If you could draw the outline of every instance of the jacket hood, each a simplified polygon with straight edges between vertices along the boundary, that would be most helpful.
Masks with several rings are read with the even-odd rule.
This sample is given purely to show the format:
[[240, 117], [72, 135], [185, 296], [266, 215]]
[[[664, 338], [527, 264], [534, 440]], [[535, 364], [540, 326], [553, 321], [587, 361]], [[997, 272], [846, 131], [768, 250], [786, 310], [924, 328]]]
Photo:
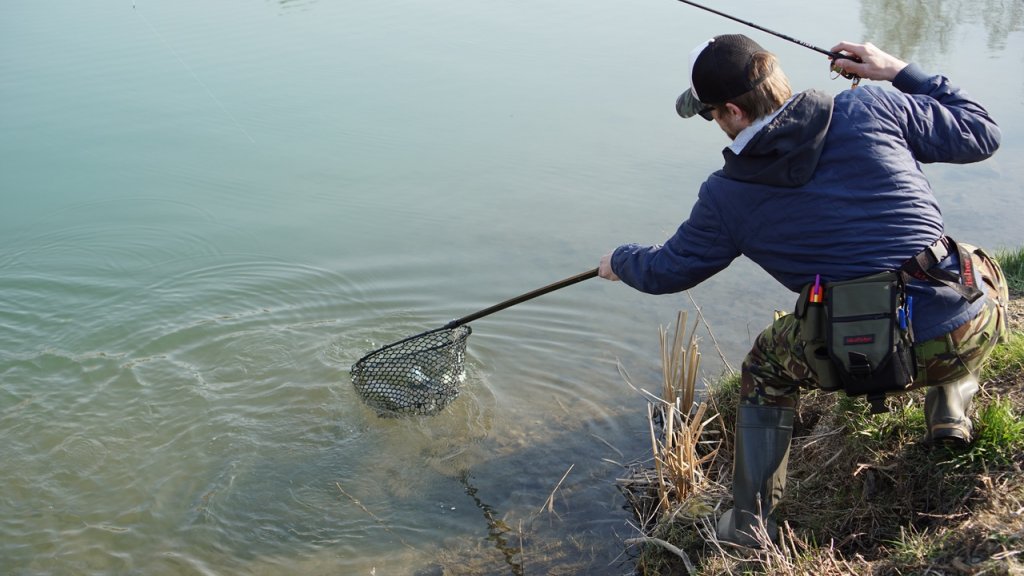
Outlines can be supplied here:
[[724, 175], [731, 179], [772, 186], [797, 187], [806, 184], [814, 174], [831, 121], [834, 102], [831, 96], [819, 91], [811, 90], [799, 94], [770, 122], [757, 133], [738, 155], [728, 148], [722, 152], [725, 158]]

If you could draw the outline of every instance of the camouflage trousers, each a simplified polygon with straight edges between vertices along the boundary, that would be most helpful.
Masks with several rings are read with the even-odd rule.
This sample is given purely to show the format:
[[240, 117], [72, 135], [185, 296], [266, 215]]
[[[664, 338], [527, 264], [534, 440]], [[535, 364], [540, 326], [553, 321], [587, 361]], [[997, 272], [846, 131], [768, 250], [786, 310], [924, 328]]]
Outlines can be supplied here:
[[[958, 381], [971, 374], [978, 376], [983, 363], [997, 343], [1006, 337], [1006, 307], [1009, 300], [1006, 281], [998, 264], [981, 250], [966, 246], [972, 253], [976, 269], [980, 271], [987, 288], [986, 302], [978, 316], [953, 331], [933, 339], [915, 344], [916, 372], [913, 385], [908, 390], [925, 386], [946, 384]], [[806, 341], [801, 338], [801, 322], [794, 314], [777, 314], [776, 320], [759, 335], [743, 363], [741, 373], [740, 401], [744, 403], [796, 408], [801, 388], [817, 388], [818, 378], [813, 366], [805, 357]]]

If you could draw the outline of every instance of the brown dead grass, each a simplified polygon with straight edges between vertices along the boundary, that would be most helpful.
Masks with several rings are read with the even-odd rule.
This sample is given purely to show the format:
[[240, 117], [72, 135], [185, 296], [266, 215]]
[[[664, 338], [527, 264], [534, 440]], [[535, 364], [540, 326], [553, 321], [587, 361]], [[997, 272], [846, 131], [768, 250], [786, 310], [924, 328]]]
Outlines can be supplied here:
[[[1024, 575], [1024, 453], [1017, 452], [1008, 462], [964, 464], [963, 452], [923, 446], [924, 423], [920, 408], [923, 392], [914, 392], [889, 405], [893, 412], [883, 418], [871, 418], [865, 405], [839, 394], [811, 393], [803, 396], [798, 414], [790, 461], [786, 494], [779, 512], [783, 520], [783, 544], [756, 551], [734, 548], [716, 541], [713, 520], [732, 504], [726, 488], [731, 482], [731, 428], [736, 393], [726, 385], [710, 392], [710, 401], [721, 415], [707, 437], [717, 442], [720, 457], [707, 465], [705, 490], [686, 501], [673, 502], [677, 512], [650, 526], [646, 535], [677, 548], [688, 561], [661, 545], [645, 545], [638, 559], [637, 572], [643, 575], [693, 574], [890, 575]], [[1008, 402], [1016, 415], [1024, 415], [1024, 371], [1011, 369], [984, 382], [975, 408], [997, 400]], [[1024, 331], [1024, 299], [1013, 293], [1008, 318], [1012, 332]]]

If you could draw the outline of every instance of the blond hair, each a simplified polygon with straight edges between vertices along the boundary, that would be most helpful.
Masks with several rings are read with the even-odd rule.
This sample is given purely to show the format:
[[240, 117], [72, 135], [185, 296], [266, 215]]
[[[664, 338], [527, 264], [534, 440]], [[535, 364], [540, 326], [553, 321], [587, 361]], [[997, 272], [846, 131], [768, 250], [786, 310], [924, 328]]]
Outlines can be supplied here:
[[[755, 88], [729, 101], [741, 109], [752, 121], [758, 119], [775, 111], [783, 105], [792, 95], [792, 90], [787, 77], [781, 68], [775, 55], [769, 52], [757, 52], [752, 57], [749, 72], [749, 79], [765, 78]], [[719, 112], [723, 111], [725, 104], [715, 105]]]

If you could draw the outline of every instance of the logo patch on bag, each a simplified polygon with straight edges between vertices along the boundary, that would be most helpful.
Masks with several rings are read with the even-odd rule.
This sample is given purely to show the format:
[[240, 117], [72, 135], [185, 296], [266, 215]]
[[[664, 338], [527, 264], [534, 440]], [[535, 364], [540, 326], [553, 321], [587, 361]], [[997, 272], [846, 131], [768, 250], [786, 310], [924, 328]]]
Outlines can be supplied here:
[[867, 334], [865, 335], [860, 335], [848, 336], [844, 337], [843, 341], [845, 345], [860, 345], [871, 344], [875, 342], [875, 336], [872, 334]]
[[961, 276], [963, 285], [972, 288], [976, 286], [974, 276], [973, 262], [971, 256], [966, 258], [962, 258], [962, 269], [963, 271]]

